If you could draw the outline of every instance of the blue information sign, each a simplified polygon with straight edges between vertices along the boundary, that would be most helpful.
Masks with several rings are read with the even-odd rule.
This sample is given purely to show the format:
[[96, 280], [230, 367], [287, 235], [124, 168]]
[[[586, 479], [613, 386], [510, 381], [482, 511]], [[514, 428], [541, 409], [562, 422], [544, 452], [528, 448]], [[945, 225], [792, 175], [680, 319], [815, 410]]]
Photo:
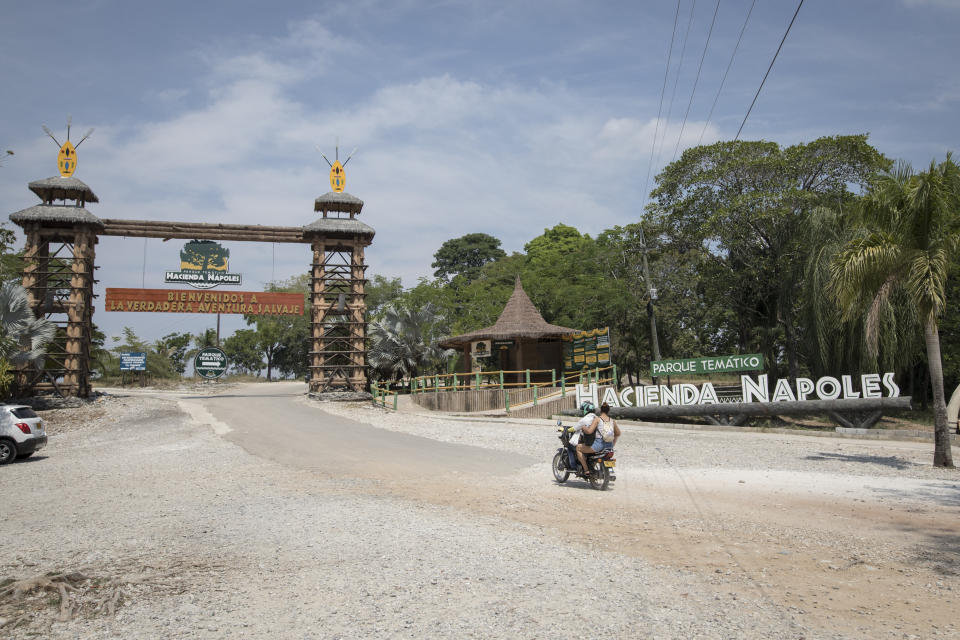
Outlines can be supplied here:
[[146, 352], [120, 352], [120, 371], [146, 371]]

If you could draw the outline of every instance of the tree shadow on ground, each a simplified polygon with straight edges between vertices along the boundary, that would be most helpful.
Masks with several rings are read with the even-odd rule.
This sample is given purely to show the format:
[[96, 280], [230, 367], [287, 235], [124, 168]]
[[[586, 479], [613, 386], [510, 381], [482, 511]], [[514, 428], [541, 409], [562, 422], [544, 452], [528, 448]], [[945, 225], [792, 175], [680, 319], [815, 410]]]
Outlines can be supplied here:
[[925, 505], [934, 505], [940, 507], [960, 507], [960, 484], [947, 482], [931, 482], [911, 489], [899, 488], [895, 489], [871, 487], [867, 487], [876, 494], [886, 498], [891, 498], [899, 500], [907, 500], [921, 503]]
[[889, 467], [900, 470], [921, 466], [923, 466], [896, 456], [880, 456], [858, 455], [851, 455], [823, 452], [807, 456], [806, 459], [816, 461], [837, 460], [845, 462], [858, 462], [866, 464], [876, 464]]

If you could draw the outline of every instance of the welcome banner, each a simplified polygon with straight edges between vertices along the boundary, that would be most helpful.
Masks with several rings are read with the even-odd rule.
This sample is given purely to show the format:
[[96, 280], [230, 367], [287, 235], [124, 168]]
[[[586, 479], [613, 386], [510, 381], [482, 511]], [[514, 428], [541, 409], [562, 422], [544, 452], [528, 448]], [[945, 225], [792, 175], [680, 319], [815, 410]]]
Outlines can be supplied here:
[[161, 289], [106, 288], [105, 311], [137, 312], [210, 313], [256, 315], [303, 315], [304, 295], [299, 293], [256, 292], [231, 292]]

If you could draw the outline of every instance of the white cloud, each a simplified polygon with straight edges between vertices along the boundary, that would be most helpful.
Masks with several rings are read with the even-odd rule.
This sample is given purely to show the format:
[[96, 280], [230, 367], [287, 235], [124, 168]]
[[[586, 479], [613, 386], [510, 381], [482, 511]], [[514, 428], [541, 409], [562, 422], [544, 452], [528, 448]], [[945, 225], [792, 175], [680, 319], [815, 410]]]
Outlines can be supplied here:
[[645, 154], [644, 160], [649, 158], [651, 147], [655, 142], [657, 149], [654, 159], [654, 165], [663, 165], [673, 160], [675, 148], [677, 157], [687, 148], [698, 145], [701, 141], [708, 144], [714, 142], [721, 137], [715, 125], [709, 124], [705, 127], [704, 121], [690, 121], [685, 124], [674, 122], [670, 123], [654, 118], [644, 121], [632, 118], [611, 118], [604, 123], [600, 133], [600, 139], [604, 146], [597, 153], [598, 157], [620, 159], [639, 153]]
[[[388, 85], [355, 100], [349, 108], [330, 106], [323, 92], [310, 90], [313, 76], [326, 70], [302, 72], [299, 60], [322, 61], [327, 52], [348, 50], [362, 56], [359, 46], [334, 36], [318, 21], [291, 24], [289, 37], [264, 43], [259, 50], [244, 42], [242, 53], [226, 51], [208, 55], [206, 101], [167, 119], [99, 128], [96, 141], [82, 148], [80, 177], [91, 185], [103, 201], [88, 208], [102, 218], [150, 219], [299, 226], [314, 220], [313, 199], [328, 190], [327, 168], [314, 148], [317, 143], [327, 151], [337, 135], [346, 147], [360, 146], [360, 152], [347, 168], [347, 189], [367, 202], [361, 218], [378, 231], [368, 254], [369, 274], [401, 275], [408, 286], [431, 273], [432, 254], [447, 239], [479, 230], [500, 237], [508, 251], [518, 250], [533, 237], [561, 221], [595, 234], [603, 228], [632, 221], [639, 215], [636, 176], [646, 169], [655, 121], [609, 113], [598, 97], [577, 95], [561, 85], [495, 86], [444, 74]], [[284, 278], [305, 271], [310, 258], [304, 247], [283, 247], [277, 262], [269, 245], [232, 243], [232, 268], [244, 273], [245, 285]], [[98, 255], [100, 286], [139, 286], [145, 269], [142, 240], [103, 239]], [[157, 279], [175, 261], [179, 243], [150, 240], [148, 244], [145, 286], [163, 286]], [[96, 317], [110, 335], [134, 320], [101, 313]], [[159, 337], [172, 321], [142, 319], [145, 338]], [[37, 137], [28, 152], [53, 158], [52, 144]], [[680, 145], [694, 144], [703, 123], [689, 123]], [[679, 131], [672, 124], [665, 135], [672, 141]], [[160, 89], [176, 100], [181, 89]], [[286, 55], [291, 48], [304, 57]]]

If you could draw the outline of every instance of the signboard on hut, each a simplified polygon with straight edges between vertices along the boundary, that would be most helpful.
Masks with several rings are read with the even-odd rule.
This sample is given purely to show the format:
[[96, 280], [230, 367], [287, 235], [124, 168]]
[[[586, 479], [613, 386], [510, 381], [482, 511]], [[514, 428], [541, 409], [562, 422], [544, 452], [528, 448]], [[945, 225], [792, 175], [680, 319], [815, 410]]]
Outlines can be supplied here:
[[609, 327], [603, 327], [563, 336], [564, 371], [580, 371], [586, 368], [604, 367], [610, 365], [610, 336]]

